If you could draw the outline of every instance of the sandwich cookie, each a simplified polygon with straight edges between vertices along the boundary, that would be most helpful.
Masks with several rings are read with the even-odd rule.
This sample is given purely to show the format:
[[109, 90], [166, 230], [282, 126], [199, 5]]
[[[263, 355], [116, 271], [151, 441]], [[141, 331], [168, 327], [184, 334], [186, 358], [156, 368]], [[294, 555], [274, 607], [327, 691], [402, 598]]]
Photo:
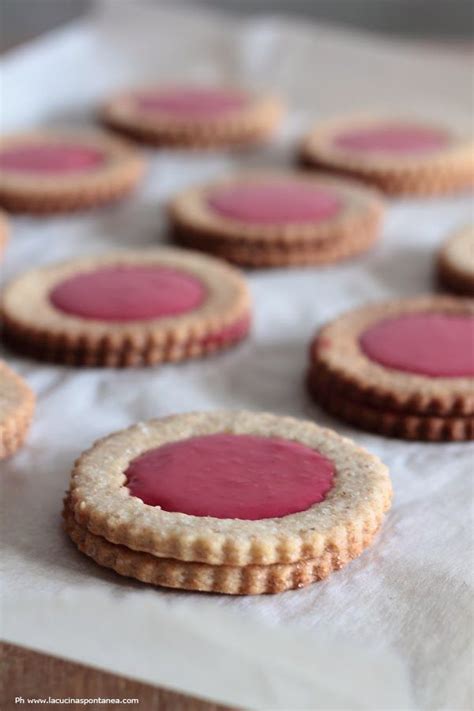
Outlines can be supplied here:
[[54, 132], [50, 131], [11, 135], [0, 140], [0, 203], [7, 211], [42, 214], [67, 212], [95, 207], [120, 199], [132, 191], [144, 173], [144, 162], [135, 149], [124, 142], [104, 133], [96, 132]]
[[202, 356], [233, 345], [245, 337], [249, 331], [251, 307], [249, 293], [244, 279], [237, 270], [215, 259], [187, 251], [164, 248], [138, 251], [120, 251], [73, 260], [28, 271], [9, 284], [4, 291], [1, 311], [4, 327], [4, 340], [11, 348], [38, 359], [79, 366], [112, 366], [117, 367], [147, 365]]
[[0, 360], [0, 459], [4, 459], [17, 451], [25, 440], [33, 415], [35, 398], [33, 393], [25, 381], [7, 366], [4, 362]]
[[474, 296], [474, 226], [470, 225], [458, 231], [449, 238], [444, 244], [438, 254], [437, 267], [438, 279], [442, 287], [457, 294]]
[[310, 351], [309, 387], [316, 400], [332, 414], [356, 426], [388, 436], [429, 441], [451, 441], [472, 439], [474, 432], [474, 301], [444, 296], [425, 296], [365, 306], [344, 314], [321, 329], [312, 344]]
[[227, 87], [192, 86], [159, 86], [126, 91], [110, 99], [101, 109], [101, 118], [108, 127], [151, 145], [167, 147], [200, 148], [238, 147], [260, 143], [272, 135], [279, 124], [283, 111], [280, 101], [274, 97]]
[[300, 158], [303, 165], [351, 176], [373, 184], [388, 194], [429, 195], [449, 193], [469, 188], [474, 185], [474, 143], [471, 136], [464, 136], [447, 127], [424, 123], [417, 120], [374, 117], [370, 118], [346, 118], [324, 122], [316, 125], [303, 141], [300, 150]]
[[175, 240], [182, 245], [206, 251], [243, 266], [260, 267], [325, 264], [353, 256], [368, 249], [379, 236], [383, 212], [382, 201], [375, 191], [346, 180], [317, 176], [302, 172], [272, 172], [243, 174], [184, 191], [172, 200], [169, 207], [171, 226]]
[[361, 554], [372, 541], [391, 502], [391, 485], [387, 470], [381, 461], [349, 440], [309, 422], [267, 414], [241, 411], [184, 414], [141, 423], [101, 440], [79, 458], [73, 470], [64, 510], [66, 529], [78, 548], [102, 565], [145, 582], [168, 587], [233, 594], [271, 593], [302, 587], [323, 578]]

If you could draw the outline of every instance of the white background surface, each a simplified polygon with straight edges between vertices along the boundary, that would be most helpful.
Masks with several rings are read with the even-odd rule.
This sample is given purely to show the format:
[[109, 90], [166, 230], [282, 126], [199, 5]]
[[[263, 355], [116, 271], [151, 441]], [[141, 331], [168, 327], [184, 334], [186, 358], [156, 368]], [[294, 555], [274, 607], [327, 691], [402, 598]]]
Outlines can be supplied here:
[[[375, 299], [420, 293], [432, 289], [433, 251], [450, 230], [472, 218], [470, 197], [460, 196], [443, 200], [391, 202], [380, 246], [355, 262], [323, 269], [253, 272], [248, 275], [255, 302], [255, 323], [251, 339], [234, 351], [201, 362], [141, 370], [77, 370], [40, 364], [2, 352], [39, 394], [36, 418], [26, 448], [1, 467], [4, 554], [3, 627], [7, 639], [135, 677], [248, 708], [273, 709], [469, 709], [472, 617], [472, 449], [466, 444], [437, 445], [392, 441], [353, 430], [324, 415], [306, 396], [302, 382], [309, 342], [316, 327], [345, 309]], [[313, 418], [351, 436], [384, 459], [392, 471], [395, 503], [375, 546], [331, 579], [306, 589], [272, 597], [236, 598], [155, 590], [102, 569], [77, 552], [61, 531], [60, 508], [73, 460], [97, 438], [136, 421], [180, 411], [219, 407], [246, 408]], [[291, 158], [295, 140], [316, 116], [374, 107], [442, 116], [460, 125], [470, 124], [470, 68], [467, 60], [438, 57], [371, 38], [270, 18], [239, 23], [217, 16], [141, 8], [126, 0], [106, 3], [93, 22], [82, 23], [21, 49], [2, 60], [2, 130], [91, 122], [97, 100], [115, 87], [151, 79], [229, 80], [252, 86], [267, 86], [286, 97], [291, 110], [275, 147], [245, 156], [151, 152], [148, 178], [131, 202], [83, 216], [48, 219], [15, 218], [2, 279], [9, 279], [30, 266], [113, 247], [153, 245], [164, 238], [163, 202], [178, 189], [241, 165], [285, 165]]]

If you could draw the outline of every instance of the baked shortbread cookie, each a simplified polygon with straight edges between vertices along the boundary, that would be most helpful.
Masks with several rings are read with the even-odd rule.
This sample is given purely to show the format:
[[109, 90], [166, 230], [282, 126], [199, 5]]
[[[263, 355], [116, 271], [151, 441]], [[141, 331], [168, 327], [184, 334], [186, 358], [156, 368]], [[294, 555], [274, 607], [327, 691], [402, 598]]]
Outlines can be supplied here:
[[66, 528], [78, 547], [101, 564], [146, 582], [172, 587], [237, 594], [276, 592], [306, 585], [345, 565], [370, 544], [391, 501], [391, 486], [387, 469], [377, 458], [333, 432], [293, 418], [244, 411], [195, 413], [168, 417], [139, 424], [99, 441], [75, 463], [65, 507]]
[[247, 335], [250, 324], [250, 297], [245, 281], [238, 271], [218, 260], [184, 250], [160, 248], [140, 251], [119, 251], [77, 259], [28, 271], [9, 284], [4, 291], [1, 309], [6, 344], [16, 350], [36, 358], [74, 365], [105, 366], [127, 366], [146, 365], [201, 356], [235, 344]]
[[309, 173], [288, 171], [245, 173], [184, 191], [170, 202], [169, 212], [174, 238], [182, 245], [207, 251], [241, 265], [259, 267], [322, 264], [334, 262], [357, 254], [368, 249], [378, 239], [383, 213], [383, 203], [376, 192], [353, 182], [335, 178], [315, 176]]
[[474, 185], [474, 143], [471, 136], [465, 136], [447, 127], [422, 122], [418, 120], [378, 116], [380, 117], [347, 117], [318, 123], [304, 139], [300, 148], [300, 160], [306, 166], [332, 171], [365, 180], [389, 194], [426, 195], [448, 193], [469, 188]]
[[444, 244], [438, 254], [437, 267], [438, 276], [440, 284], [445, 288], [457, 294], [474, 296], [474, 226], [470, 225], [460, 230], [456, 231]]
[[102, 108], [100, 114], [103, 121], [108, 127], [151, 145], [189, 148], [245, 146], [258, 143], [270, 137], [280, 122], [283, 109], [281, 102], [274, 97], [228, 87], [190, 86], [164, 86], [146, 87], [125, 91], [111, 98]]
[[28, 431], [33, 414], [35, 398], [33, 393], [25, 381], [7, 366], [4, 362], [0, 360], [0, 460], [13, 454], [23, 443]]
[[17, 134], [4, 137], [0, 140], [0, 205], [12, 212], [39, 213], [59, 213], [95, 207], [122, 198], [133, 190], [144, 173], [144, 161], [132, 146], [105, 133], [94, 131], [50, 131]]
[[474, 300], [432, 295], [365, 306], [346, 313], [320, 329], [311, 347], [308, 382], [311, 391], [319, 403], [329, 411], [357, 426], [384, 434], [403, 438], [427, 440], [465, 440], [473, 437], [474, 427]]

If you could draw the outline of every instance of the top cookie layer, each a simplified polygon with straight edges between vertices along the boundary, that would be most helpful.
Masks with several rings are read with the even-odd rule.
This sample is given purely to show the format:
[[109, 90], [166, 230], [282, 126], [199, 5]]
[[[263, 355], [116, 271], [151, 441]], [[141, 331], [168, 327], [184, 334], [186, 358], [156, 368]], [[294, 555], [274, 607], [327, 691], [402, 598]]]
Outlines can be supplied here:
[[353, 400], [386, 408], [416, 413], [467, 414], [474, 412], [474, 382], [472, 376], [474, 368], [474, 302], [446, 297], [427, 296], [382, 303], [355, 309], [329, 323], [320, 330], [311, 348], [312, 367], [333, 380]]
[[[78, 460], [72, 475], [69, 501], [77, 521], [96, 534], [135, 550], [145, 551], [157, 556], [216, 564], [235, 565], [285, 563], [311, 558], [318, 558], [330, 545], [337, 545], [342, 551], [350, 539], [354, 540], [376, 527], [389, 504], [391, 488], [386, 468], [378, 459], [335, 433], [318, 427], [312, 423], [268, 414], [244, 412], [213, 412], [173, 416], [140, 424], [99, 441]], [[218, 518], [165, 511], [158, 506], [149, 506], [127, 489], [125, 472], [133, 460], [151, 450], [169, 443], [217, 433], [279, 438], [300, 443], [317, 452], [334, 465], [333, 485], [322, 500], [303, 511], [279, 517], [254, 520]], [[189, 462], [189, 481], [192, 486], [192, 461]]]
[[2, 361], [0, 361], [0, 459], [12, 454], [22, 442], [29, 426], [33, 411], [35, 398], [33, 393], [25, 381], [12, 370]]
[[22, 209], [35, 211], [68, 209], [105, 202], [121, 195], [134, 186], [143, 173], [144, 162], [137, 152], [126, 143], [99, 131], [51, 131], [9, 135], [0, 140], [0, 201], [10, 210]]
[[112, 98], [101, 110], [102, 119], [110, 126], [147, 142], [165, 145], [192, 146], [245, 144], [260, 140], [273, 131], [282, 113], [282, 105], [276, 98], [257, 94], [230, 87], [180, 86], [155, 86], [126, 91]]
[[114, 355], [128, 357], [121, 365], [177, 359], [183, 349], [200, 346], [211, 349], [213, 337], [228, 343], [239, 339], [247, 332], [250, 315], [250, 297], [244, 280], [238, 271], [215, 259], [183, 250], [162, 248], [142, 251], [120, 251], [73, 260], [28, 271], [9, 284], [4, 291], [2, 308], [6, 337], [13, 345], [23, 343], [28, 351], [46, 347], [61, 353], [62, 360], [70, 353], [83, 354], [88, 365], [88, 353], [93, 364], [114, 364]]
[[363, 177], [374, 182], [388, 192], [433, 192], [464, 187], [472, 184], [474, 177], [473, 161], [474, 153], [474, 143], [471, 137], [462, 135], [447, 127], [439, 126], [417, 120], [379, 116], [375, 117], [347, 117], [324, 122], [316, 125], [303, 141], [301, 148], [301, 155], [304, 162]]
[[298, 247], [309, 246], [339, 237], [351, 229], [356, 231], [361, 221], [380, 220], [383, 209], [382, 203], [376, 192], [350, 181], [298, 172], [256, 172], [241, 174], [184, 191], [170, 202], [170, 217], [177, 228], [210, 238], [214, 238], [229, 245], [253, 245], [268, 249], [284, 245]]

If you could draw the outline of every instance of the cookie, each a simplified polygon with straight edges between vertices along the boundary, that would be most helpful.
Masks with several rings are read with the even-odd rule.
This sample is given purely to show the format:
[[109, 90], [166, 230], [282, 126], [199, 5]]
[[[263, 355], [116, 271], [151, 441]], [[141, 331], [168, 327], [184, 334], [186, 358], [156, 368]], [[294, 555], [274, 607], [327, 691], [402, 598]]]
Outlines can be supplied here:
[[7, 218], [5, 213], [0, 210], [0, 260], [2, 260], [4, 251], [9, 237], [9, 232]]
[[281, 102], [274, 97], [228, 87], [190, 86], [160, 86], [140, 88], [123, 92], [113, 97], [101, 108], [100, 115], [106, 126], [148, 144], [165, 147], [200, 148], [238, 147], [260, 143], [271, 136], [280, 122], [283, 110]]
[[391, 504], [391, 485], [386, 467], [379, 460], [349, 440], [309, 422], [264, 413], [223, 411], [177, 415], [141, 423], [99, 441], [79, 458], [74, 467], [65, 506], [66, 529], [78, 547], [98, 562], [123, 574], [151, 583], [179, 588], [237, 594], [276, 592], [306, 585], [347, 564], [370, 544]]
[[457, 294], [474, 296], [474, 226], [470, 225], [458, 231], [449, 238], [444, 244], [438, 254], [437, 267], [438, 279], [442, 287]]
[[244, 266], [260, 267], [321, 264], [331, 263], [352, 256], [368, 249], [379, 236], [383, 214], [383, 203], [376, 192], [352, 182], [335, 178], [315, 176], [305, 172], [260, 172], [242, 174], [185, 191], [173, 199], [169, 206], [171, 229], [175, 240], [184, 246], [203, 250]]
[[444, 296], [423, 296], [361, 307], [341, 316], [320, 329], [310, 348], [309, 388], [318, 402], [330, 412], [364, 428], [395, 436], [432, 440], [469, 439], [473, 433], [474, 399], [474, 301]]
[[437, 195], [466, 189], [474, 186], [474, 144], [472, 137], [463, 135], [447, 127], [426, 123], [413, 119], [399, 119], [378, 116], [344, 118], [318, 123], [303, 140], [300, 149], [300, 160], [303, 165], [351, 176], [369, 182], [388, 194]]
[[23, 443], [27, 434], [32, 419], [35, 399], [33, 393], [25, 381], [7, 366], [4, 362], [0, 360], [0, 460], [11, 455], [19, 449]]
[[61, 213], [95, 207], [123, 198], [134, 189], [144, 172], [144, 162], [135, 149], [124, 142], [105, 133], [86, 131], [50, 131], [11, 135], [0, 139], [0, 205], [10, 212], [41, 214]]
[[251, 307], [249, 293], [244, 279], [237, 270], [213, 258], [183, 250], [162, 248], [137, 251], [119, 251], [77, 259], [28, 271], [10, 283], [5, 289], [0, 313], [3, 321], [5, 343], [13, 349], [38, 359], [80, 366], [112, 366], [117, 367], [147, 365], [202, 356], [235, 344], [246, 336], [249, 330]]

